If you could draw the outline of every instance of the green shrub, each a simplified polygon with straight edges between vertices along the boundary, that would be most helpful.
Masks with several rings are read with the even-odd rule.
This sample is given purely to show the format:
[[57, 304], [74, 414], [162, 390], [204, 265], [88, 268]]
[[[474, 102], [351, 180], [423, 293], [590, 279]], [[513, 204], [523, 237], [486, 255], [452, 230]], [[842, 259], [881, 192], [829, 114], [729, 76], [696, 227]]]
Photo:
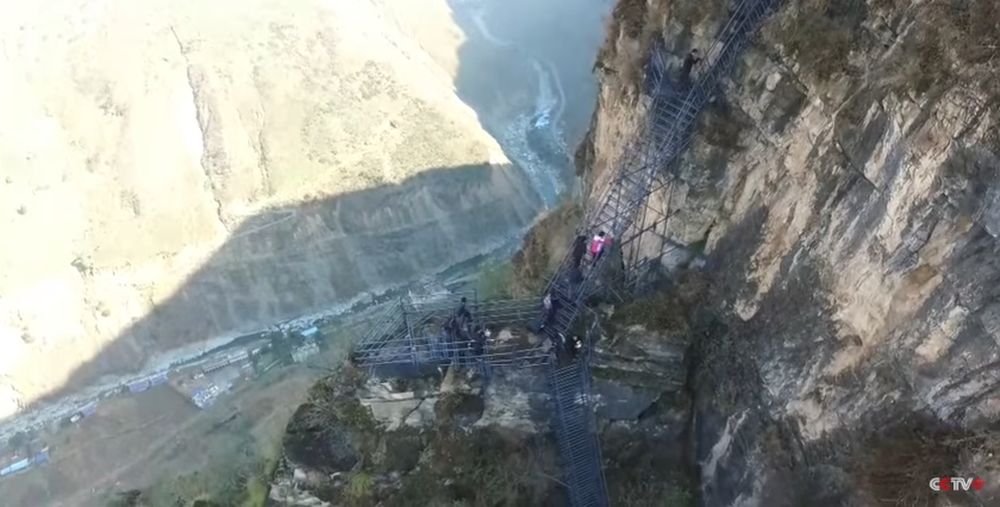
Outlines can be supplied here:
[[371, 501], [373, 486], [373, 481], [370, 475], [364, 472], [358, 472], [351, 475], [346, 490], [346, 494], [352, 505], [366, 504]]
[[267, 503], [269, 491], [269, 484], [258, 477], [252, 477], [248, 483], [246, 489], [246, 497], [242, 504], [243, 507], [264, 507]]
[[375, 431], [379, 424], [372, 414], [370, 408], [362, 404], [357, 399], [351, 398], [338, 400], [335, 404], [339, 422], [350, 427], [367, 432]]
[[490, 264], [481, 269], [476, 285], [478, 296], [482, 299], [511, 298], [513, 291], [513, 265], [508, 261], [503, 261]]
[[694, 505], [694, 496], [689, 488], [681, 485], [675, 485], [666, 492], [662, 505], [665, 507], [671, 507], [690, 506]]
[[450, 429], [442, 429], [434, 433], [427, 461], [403, 478], [401, 491], [389, 499], [388, 505], [400, 506], [449, 505], [491, 506], [540, 505], [553, 484], [547, 477], [556, 474], [553, 458], [533, 444], [509, 442], [495, 432], [488, 430], [458, 431]]
[[445, 500], [446, 494], [441, 477], [433, 473], [427, 467], [421, 467], [403, 476], [401, 488], [399, 492], [388, 499], [387, 505], [394, 507], [417, 507], [435, 505], [447, 505], [451, 500]]
[[644, 475], [628, 481], [618, 489], [619, 493], [616, 498], [612, 498], [612, 503], [618, 505], [625, 505], [635, 507], [692, 507], [697, 504], [695, 496], [692, 492], [689, 481], [674, 476], [666, 477], [655, 475]]
[[119, 492], [114, 494], [107, 504], [108, 507], [139, 507], [142, 494], [141, 490], [128, 490], [130, 491]]

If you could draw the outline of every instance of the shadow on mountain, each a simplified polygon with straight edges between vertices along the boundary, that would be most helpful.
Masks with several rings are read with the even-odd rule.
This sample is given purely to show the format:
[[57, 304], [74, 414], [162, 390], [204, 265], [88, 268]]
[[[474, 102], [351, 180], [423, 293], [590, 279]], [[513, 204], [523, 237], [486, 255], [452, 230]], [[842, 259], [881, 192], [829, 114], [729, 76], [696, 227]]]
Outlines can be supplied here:
[[242, 222], [229, 236], [225, 243], [167, 299], [155, 305], [145, 317], [131, 325], [93, 358], [80, 364], [61, 389], [25, 407], [27, 414], [54, 399], [74, 393], [108, 375], [135, 372], [142, 364], [148, 368], [156, 353], [185, 347], [188, 356], [205, 350], [207, 340], [255, 333], [277, 323], [329, 310], [353, 300], [370, 299], [377, 289], [406, 283], [478, 255], [520, 234], [536, 216], [542, 203], [521, 171], [513, 166], [469, 165], [429, 169], [402, 182], [264, 211]]

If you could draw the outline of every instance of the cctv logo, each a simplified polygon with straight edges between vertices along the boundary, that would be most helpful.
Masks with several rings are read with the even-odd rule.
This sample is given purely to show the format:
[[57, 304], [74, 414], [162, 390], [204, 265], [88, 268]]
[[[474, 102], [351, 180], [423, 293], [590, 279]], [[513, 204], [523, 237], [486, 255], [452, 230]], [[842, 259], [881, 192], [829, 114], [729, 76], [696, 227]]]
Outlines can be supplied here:
[[929, 481], [929, 488], [935, 492], [946, 491], [968, 491], [972, 490], [979, 491], [985, 486], [985, 481], [979, 477], [971, 478], [942, 476], [933, 478]]

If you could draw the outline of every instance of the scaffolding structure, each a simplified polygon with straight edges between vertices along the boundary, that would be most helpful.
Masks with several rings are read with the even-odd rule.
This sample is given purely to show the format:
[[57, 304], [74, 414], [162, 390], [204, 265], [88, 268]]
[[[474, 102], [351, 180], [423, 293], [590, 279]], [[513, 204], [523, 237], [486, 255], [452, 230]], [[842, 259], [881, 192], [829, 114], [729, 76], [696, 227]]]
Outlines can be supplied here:
[[[626, 283], [632, 285], [649, 263], [639, 255], [642, 238], [664, 227], [671, 216], [669, 199], [659, 208], [649, 203], [649, 196], [671, 185], [670, 168], [690, 144], [699, 116], [765, 18], [776, 6], [779, 0], [735, 0], [728, 19], [704, 57], [701, 73], [672, 80], [662, 45], [654, 49], [647, 77], [650, 102], [644, 134], [626, 149], [616, 172], [595, 205], [586, 211], [578, 233], [587, 237], [601, 230], [613, 240], [613, 251], [623, 252], [628, 245], [632, 253], [622, 257], [609, 252], [584, 264], [569, 252], [544, 290], [552, 304], [544, 308], [539, 298], [480, 301], [473, 295], [455, 295], [419, 303], [402, 300], [392, 306], [352, 353], [352, 362], [375, 371], [390, 371], [400, 374], [407, 369], [456, 365], [481, 368], [486, 375], [494, 367], [544, 367], [554, 408], [553, 424], [557, 438], [570, 502], [574, 507], [608, 505], [608, 499], [591, 397], [590, 354], [593, 327], [583, 340], [583, 353], [570, 362], [557, 358], [553, 350], [570, 334], [587, 298], [602, 289], [603, 274], [614, 260], [620, 261], [627, 274]], [[482, 337], [478, 330], [503, 328], [524, 330], [519, 338]], [[465, 336], [451, 332], [446, 324], [458, 315], [466, 314]], [[671, 239], [659, 233], [660, 249], [673, 245]]]
[[[414, 367], [422, 365], [442, 366], [453, 365], [483, 367], [527, 367], [544, 365], [551, 354], [546, 343], [533, 340], [529, 327], [538, 314], [539, 304], [535, 298], [480, 301], [473, 295], [454, 294], [423, 302], [413, 302], [401, 299], [390, 307], [384, 316], [353, 352], [352, 360], [362, 367]], [[465, 307], [471, 317], [463, 328], [468, 332], [449, 334], [446, 323], [459, 314], [463, 297], [466, 301]], [[478, 341], [474, 331], [506, 329], [522, 332], [505, 336], [492, 335]]]

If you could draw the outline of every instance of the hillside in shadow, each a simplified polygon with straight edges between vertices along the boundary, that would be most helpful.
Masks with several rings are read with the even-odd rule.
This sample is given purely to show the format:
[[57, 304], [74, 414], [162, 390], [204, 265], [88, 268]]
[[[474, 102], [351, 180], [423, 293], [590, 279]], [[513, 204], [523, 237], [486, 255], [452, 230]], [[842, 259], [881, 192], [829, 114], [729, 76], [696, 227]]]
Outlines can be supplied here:
[[480, 254], [519, 235], [534, 220], [542, 203], [521, 171], [514, 166], [466, 165], [457, 167], [429, 169], [402, 182], [264, 211], [242, 222], [223, 245], [167, 299], [155, 305], [147, 315], [127, 328], [90, 360], [81, 363], [61, 389], [27, 406], [24, 414], [110, 376], [146, 368], [160, 353], [183, 347], [187, 354], [201, 352], [209, 340], [253, 333], [280, 322], [328, 311], [372, 295], [378, 289], [404, 284]]

